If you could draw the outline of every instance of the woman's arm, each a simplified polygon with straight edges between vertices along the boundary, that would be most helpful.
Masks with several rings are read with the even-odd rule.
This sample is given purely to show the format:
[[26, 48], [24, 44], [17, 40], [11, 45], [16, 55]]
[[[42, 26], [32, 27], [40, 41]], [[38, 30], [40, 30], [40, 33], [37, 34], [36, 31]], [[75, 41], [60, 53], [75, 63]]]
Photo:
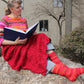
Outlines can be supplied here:
[[6, 40], [4, 39], [1, 45], [15, 45], [26, 44], [27, 40], [27, 38], [26, 38], [22, 40], [21, 41], [19, 36], [15, 41]]

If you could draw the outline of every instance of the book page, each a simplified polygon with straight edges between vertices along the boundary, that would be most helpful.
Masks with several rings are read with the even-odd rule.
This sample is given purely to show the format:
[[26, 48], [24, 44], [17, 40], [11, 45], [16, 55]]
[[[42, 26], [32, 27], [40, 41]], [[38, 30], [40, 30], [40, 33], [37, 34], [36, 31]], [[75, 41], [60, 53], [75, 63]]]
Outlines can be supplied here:
[[36, 26], [37, 26], [39, 22], [37, 22], [37, 23], [30, 27], [28, 29], [26, 32], [26, 34], [32, 29]]

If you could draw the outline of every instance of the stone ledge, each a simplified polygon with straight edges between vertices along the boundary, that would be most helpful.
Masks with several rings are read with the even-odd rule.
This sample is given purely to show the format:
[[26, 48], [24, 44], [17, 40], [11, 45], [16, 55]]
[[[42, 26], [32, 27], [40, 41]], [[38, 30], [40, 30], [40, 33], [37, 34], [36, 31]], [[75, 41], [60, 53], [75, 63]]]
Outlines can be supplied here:
[[[67, 79], [66, 77], [54, 74], [49, 74], [45, 76], [43, 76], [40, 74], [32, 73], [31, 71], [27, 70], [15, 71], [17, 70], [12, 70], [8, 64], [7, 65], [7, 61], [6, 63], [2, 57], [0, 57], [0, 84], [83, 84], [84, 82], [83, 83], [82, 79], [84, 76], [82, 75], [78, 77], [76, 81], [72, 82]], [[59, 57], [62, 61], [70, 67], [82, 67], [82, 65], [81, 64], [72, 62], [68, 59], [62, 58], [64, 57]]]

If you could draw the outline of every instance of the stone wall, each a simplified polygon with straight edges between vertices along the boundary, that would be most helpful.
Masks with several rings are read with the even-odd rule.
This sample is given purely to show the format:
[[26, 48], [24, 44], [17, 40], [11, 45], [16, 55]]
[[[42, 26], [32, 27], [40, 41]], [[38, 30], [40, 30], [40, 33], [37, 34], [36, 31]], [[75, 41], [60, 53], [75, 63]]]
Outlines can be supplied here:
[[[12, 70], [9, 65], [8, 65], [6, 61], [4, 61], [3, 57], [0, 57], [0, 84], [84, 84], [84, 80], [83, 82], [84, 78], [84, 75], [80, 75], [77, 79], [77, 80], [73, 82], [69, 81], [66, 77], [55, 74], [49, 74], [45, 76], [43, 76], [40, 74], [32, 73], [31, 71], [27, 70], [15, 71], [17, 70]], [[64, 57], [59, 56], [60, 59], [66, 64], [70, 67], [81, 67], [83, 66], [79, 63], [75, 63], [71, 61], [68, 59], [62, 58]]]

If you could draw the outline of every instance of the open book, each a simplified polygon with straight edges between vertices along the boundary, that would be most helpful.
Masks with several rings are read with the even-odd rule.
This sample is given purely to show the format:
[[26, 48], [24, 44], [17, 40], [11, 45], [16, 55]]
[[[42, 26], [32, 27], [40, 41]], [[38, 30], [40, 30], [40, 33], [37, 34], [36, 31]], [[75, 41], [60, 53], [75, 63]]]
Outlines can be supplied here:
[[8, 40], [12, 40], [12, 41], [16, 40], [16, 38], [20, 37], [20, 39], [29, 38], [30, 38], [37, 28], [37, 26], [39, 23], [38, 21], [37, 23], [27, 29], [26, 32], [22, 31], [23, 30], [13, 28], [5, 27], [4, 28], [4, 39]]

